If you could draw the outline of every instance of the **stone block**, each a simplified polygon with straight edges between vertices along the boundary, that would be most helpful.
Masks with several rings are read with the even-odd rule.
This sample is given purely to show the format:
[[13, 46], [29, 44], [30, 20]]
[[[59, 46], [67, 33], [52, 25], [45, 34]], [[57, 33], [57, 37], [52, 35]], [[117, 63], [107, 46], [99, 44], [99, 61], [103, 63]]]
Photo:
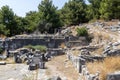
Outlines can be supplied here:
[[2, 61], [0, 61], [0, 65], [6, 65], [6, 62]]
[[35, 63], [30, 63], [29, 66], [29, 68], [27, 69], [32, 70], [36, 70], [37, 69], [37, 65]]
[[45, 69], [45, 62], [39, 62], [39, 68], [41, 69]]
[[54, 77], [50, 78], [50, 80], [63, 80], [58, 76], [52, 76]]
[[107, 80], [120, 80], [120, 73], [114, 74], [115, 73], [111, 74], [108, 74], [107, 76]]

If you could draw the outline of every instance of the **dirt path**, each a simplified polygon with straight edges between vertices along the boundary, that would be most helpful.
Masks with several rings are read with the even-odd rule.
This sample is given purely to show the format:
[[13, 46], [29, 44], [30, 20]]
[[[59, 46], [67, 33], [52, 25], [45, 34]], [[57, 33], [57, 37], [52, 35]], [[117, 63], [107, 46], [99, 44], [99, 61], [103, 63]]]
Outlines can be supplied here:
[[66, 80], [77, 80], [79, 76], [78, 72], [77, 72], [70, 61], [68, 61], [65, 55], [61, 55], [63, 56], [59, 56], [55, 57], [50, 61], [46, 64], [47, 68], [48, 68], [46, 72], [47, 75], [49, 76], [56, 75], [60, 76], [63, 80], [65, 79]]
[[48, 68], [44, 69], [40, 69], [32, 71], [29, 71], [28, 69], [28, 65], [24, 64], [14, 64], [0, 65], [0, 80], [46, 80], [54, 76], [59, 76], [59, 77], [63, 79], [61, 80], [78, 80], [79, 75], [78, 73], [73, 66], [71, 62], [67, 60], [66, 55], [61, 55], [63, 56], [58, 56], [51, 59], [51, 61], [49, 61], [44, 65]]

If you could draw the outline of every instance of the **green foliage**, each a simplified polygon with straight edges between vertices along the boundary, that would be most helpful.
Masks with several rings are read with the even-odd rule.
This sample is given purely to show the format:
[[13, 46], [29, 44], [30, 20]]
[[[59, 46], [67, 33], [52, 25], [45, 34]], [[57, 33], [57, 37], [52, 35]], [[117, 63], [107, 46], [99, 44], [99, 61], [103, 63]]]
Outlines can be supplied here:
[[0, 55], [3, 51], [3, 50], [0, 46]]
[[0, 25], [0, 34], [4, 35], [8, 35], [9, 34], [9, 30], [6, 29], [5, 25], [1, 24]]
[[88, 36], [88, 32], [86, 28], [84, 27], [80, 27], [82, 28], [78, 28], [76, 29], [78, 37], [79, 36]]
[[15, 16], [15, 19], [17, 23], [17, 33], [15, 34], [23, 34], [23, 33], [28, 31], [28, 30], [27, 27], [28, 29], [28, 24], [29, 24], [27, 20], [24, 18], [17, 16]]
[[[40, 3], [38, 7], [39, 12], [38, 13], [42, 15], [39, 16], [40, 18], [38, 26], [39, 30], [43, 32], [44, 29], [44, 32], [53, 33], [55, 28], [57, 28], [61, 27], [61, 22], [60, 21], [59, 14], [57, 12], [57, 7], [56, 7], [52, 4], [52, 0], [45, 0], [41, 1], [41, 5]], [[42, 26], [43, 30], [41, 30], [41, 28]]]
[[101, 16], [99, 16], [103, 19], [107, 20], [116, 19], [120, 19], [120, 1], [118, 0], [102, 0], [101, 2], [99, 12], [100, 10]]
[[49, 23], [43, 20], [44, 21], [40, 21], [38, 25], [38, 28], [41, 33], [44, 33], [49, 31], [50, 29], [51, 27], [52, 29], [52, 23]]
[[33, 46], [31, 45], [26, 45], [28, 46], [24, 46], [24, 48], [33, 49]]
[[14, 17], [15, 16], [13, 11], [11, 11], [13, 10], [8, 7], [10, 6], [3, 6], [0, 11], [0, 24], [4, 25], [5, 26], [8, 31], [9, 29], [9, 34], [6, 35], [10, 36], [15, 35], [17, 31], [16, 32], [17, 27], [17, 24]]
[[107, 0], [102, 0], [101, 4], [100, 7], [101, 5], [99, 12], [100, 10], [101, 16], [100, 16], [102, 19], [109, 20], [112, 15], [113, 14], [111, 9], [112, 7], [112, 3]]
[[25, 28], [27, 33], [29, 33], [33, 32], [37, 29], [37, 25], [39, 21], [39, 16], [38, 12], [34, 11], [31, 11], [27, 13], [25, 18], [26, 22], [26, 28]]
[[20, 17], [14, 14], [14, 13], [11, 8], [10, 9], [8, 5], [1, 7], [0, 12], [0, 34], [2, 34], [8, 36], [13, 36], [19, 34], [23, 34], [24, 32], [29, 33], [31, 33], [35, 31], [35, 30], [39, 30], [42, 33], [46, 32], [51, 33], [53, 33], [56, 28], [59, 28], [63, 26], [63, 25], [66, 26], [77, 25], [81, 23], [87, 22], [93, 20], [101, 19], [106, 20], [116, 19], [120, 19], [120, 0], [88, 0], [90, 4], [86, 4], [85, 1], [86, 0], [70, 0], [67, 2], [65, 4], [62, 9], [59, 9], [58, 11], [57, 7], [54, 6], [52, 0], [42, 0], [38, 7], [38, 11], [29, 11], [26, 15], [25, 17]]
[[80, 23], [86, 22], [86, 5], [84, 1], [85, 0], [69, 0], [69, 1], [67, 4], [66, 2], [64, 6], [61, 10], [61, 18], [65, 26], [66, 25], [76, 25]]
[[25, 31], [27, 31], [26, 28], [26, 27], [28, 24], [28, 23], [25, 19], [14, 14], [14, 12], [12, 11], [13, 10], [8, 7], [10, 6], [3, 6], [0, 11], [0, 34], [5, 34], [3, 35], [11, 36], [19, 34], [21, 34]]
[[90, 2], [90, 6], [89, 4], [86, 12], [87, 12], [87, 17], [90, 19], [99, 19], [100, 17], [100, 11], [99, 13], [100, 4], [102, 0], [87, 0]]
[[33, 47], [33, 48], [41, 51], [42, 52], [46, 52], [47, 49], [46, 46], [38, 45], [34, 46]]
[[42, 52], [46, 52], [47, 48], [46, 46], [40, 45], [33, 46], [31, 45], [27, 45], [29, 46], [25, 46], [23, 47], [36, 50], [40, 50]]

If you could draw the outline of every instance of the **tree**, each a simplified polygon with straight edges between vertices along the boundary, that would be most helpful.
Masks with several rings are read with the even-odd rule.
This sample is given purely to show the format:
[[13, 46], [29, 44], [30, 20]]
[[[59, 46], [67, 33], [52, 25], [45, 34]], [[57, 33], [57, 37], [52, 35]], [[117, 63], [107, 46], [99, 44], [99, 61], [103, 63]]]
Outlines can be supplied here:
[[112, 10], [113, 14], [114, 17], [112, 18], [117, 19], [119, 19], [120, 21], [120, 0], [111, 0], [112, 2], [112, 8], [113, 6]]
[[109, 20], [112, 15], [112, 9], [111, 11], [112, 3], [108, 1], [111, 1], [109, 0], [102, 0], [101, 4], [100, 5], [100, 10], [99, 10], [101, 14], [101, 16], [100, 16], [102, 19]]
[[[39, 13], [38, 11], [39, 15], [39, 20], [38, 27], [41, 32], [41, 24], [44, 24], [42, 26], [44, 27], [42, 27], [45, 31], [43, 32], [47, 31], [49, 33], [53, 33], [55, 28], [57, 28], [61, 27], [61, 22], [60, 21], [59, 14], [57, 12], [57, 7], [56, 7], [52, 4], [52, 0], [43, 0], [42, 2], [41, 0], [41, 5], [40, 3], [38, 7]], [[46, 29], [47, 28], [49, 29]]]
[[17, 26], [17, 24], [14, 17], [15, 15], [13, 11], [11, 11], [13, 10], [8, 7], [10, 6], [5, 5], [7, 6], [3, 6], [0, 11], [0, 24], [4, 25], [7, 30], [9, 30], [10, 33], [6, 35], [10, 36], [15, 35], [17, 31], [16, 32]]
[[29, 23], [28, 20], [25, 19], [25, 18], [17, 16], [15, 16], [15, 19], [17, 23], [17, 34], [23, 34], [23, 33], [28, 31], [28, 27]]
[[84, 0], [70, 0], [68, 1], [70, 2], [66, 3], [65, 4], [61, 11], [61, 18], [63, 21], [65, 26], [66, 25], [78, 25], [80, 23], [86, 22], [86, 16], [85, 18], [86, 14], [86, 11], [85, 13], [86, 8], [86, 4], [85, 4]]
[[120, 19], [120, 4], [119, 6], [120, 2], [119, 0], [102, 0], [101, 5], [100, 3], [100, 8], [101, 18], [107, 20], [116, 19]]
[[1, 24], [0, 25], [0, 34], [5, 35], [9, 34], [9, 30], [7, 30], [5, 25]]
[[100, 4], [102, 0], [88, 0], [90, 4], [88, 6], [87, 13], [90, 19], [92, 18], [93, 19], [99, 19], [100, 17], [100, 11], [99, 13]]
[[25, 19], [23, 19], [27, 21], [25, 21], [26, 23], [25, 22], [26, 25], [26, 32], [30, 33], [33, 32], [37, 29], [37, 25], [39, 21], [39, 17], [38, 12], [34, 11], [31, 11], [27, 13]]

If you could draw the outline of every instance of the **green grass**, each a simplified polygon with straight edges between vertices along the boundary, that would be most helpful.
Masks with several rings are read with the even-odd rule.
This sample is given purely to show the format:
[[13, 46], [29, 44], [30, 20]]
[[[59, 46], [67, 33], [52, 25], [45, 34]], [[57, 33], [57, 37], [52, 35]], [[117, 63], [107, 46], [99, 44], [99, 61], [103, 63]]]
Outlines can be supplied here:
[[36, 50], [40, 50], [42, 52], [46, 52], [47, 48], [46, 46], [41, 45], [31, 46], [33, 45], [28, 45], [23, 47]]
[[78, 37], [79, 36], [88, 36], [88, 30], [84, 27], [80, 27], [82, 28], [78, 28], [76, 29]]

